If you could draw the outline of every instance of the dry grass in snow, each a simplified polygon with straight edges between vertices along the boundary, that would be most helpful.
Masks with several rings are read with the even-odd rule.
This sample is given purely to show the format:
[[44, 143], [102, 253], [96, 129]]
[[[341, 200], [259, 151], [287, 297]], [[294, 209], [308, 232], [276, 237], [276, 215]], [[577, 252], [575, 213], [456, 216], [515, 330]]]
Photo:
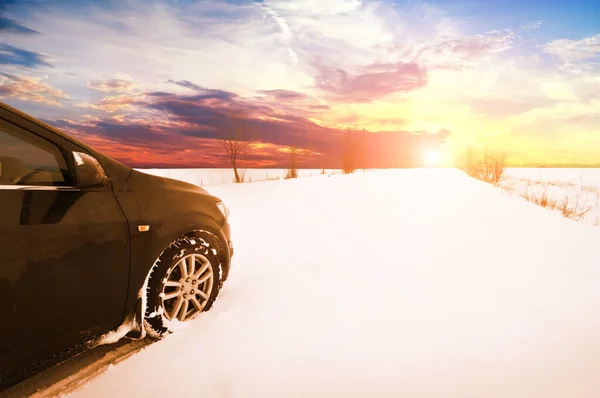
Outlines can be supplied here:
[[518, 176], [518, 173], [507, 173], [499, 182], [498, 186], [508, 192], [521, 197], [544, 208], [560, 212], [564, 217], [591, 225], [600, 226], [600, 186], [592, 185], [584, 183], [581, 177], [577, 183], [573, 180], [552, 180]]

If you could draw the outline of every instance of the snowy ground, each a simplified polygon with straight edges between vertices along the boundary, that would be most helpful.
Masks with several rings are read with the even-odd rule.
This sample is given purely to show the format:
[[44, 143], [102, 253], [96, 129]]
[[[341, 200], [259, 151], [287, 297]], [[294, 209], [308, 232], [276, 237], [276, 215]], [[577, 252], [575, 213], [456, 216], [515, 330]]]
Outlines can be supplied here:
[[[138, 169], [147, 173], [164, 177], [180, 179], [201, 186], [227, 185], [235, 182], [234, 174], [231, 168], [211, 169], [198, 169], [191, 168], [187, 169]], [[288, 169], [239, 169], [238, 174], [247, 182], [253, 182], [273, 180], [283, 180], [288, 172]], [[338, 169], [298, 169], [299, 177], [305, 177], [325, 174], [326, 175], [333, 175], [343, 173]]]
[[175, 334], [142, 349], [72, 393], [69, 397], [152, 397], [177, 396], [236, 397], [496, 397], [593, 398], [600, 392], [600, 271], [600, 229], [575, 222], [451, 169], [383, 171], [209, 187], [210, 192], [222, 197], [230, 207], [235, 251], [231, 275], [213, 308]]
[[515, 178], [522, 178], [534, 181], [548, 182], [569, 184], [578, 185], [585, 185], [600, 186], [600, 168], [589, 168], [585, 169], [581, 168], [507, 168], [505, 174], [510, 177]]
[[554, 169], [509, 168], [505, 173], [500, 185], [505, 190], [517, 196], [525, 196], [532, 200], [540, 200], [544, 195], [558, 207], [557, 211], [561, 212], [561, 208], [566, 206], [567, 212], [572, 211], [573, 217], [577, 220], [590, 225], [600, 226], [600, 169], [595, 168], [585, 169], [576, 169], [572, 168]]
[[[532, 201], [539, 200], [543, 195], [555, 203], [556, 211], [561, 212], [560, 208], [565, 207], [572, 213], [571, 218], [589, 225], [600, 226], [600, 169], [556, 168], [507, 168], [500, 185], [506, 192], [519, 197], [527, 197]], [[201, 186], [227, 185], [234, 182], [234, 175], [232, 169], [140, 169], [140, 171], [160, 176], [179, 179]], [[283, 180], [287, 172], [287, 169], [239, 169], [240, 176], [244, 177], [246, 182], [254, 182], [274, 180]], [[328, 175], [339, 175], [343, 172], [338, 169], [298, 169], [299, 177], [319, 176], [323, 174]], [[381, 171], [376, 169], [367, 172]]]

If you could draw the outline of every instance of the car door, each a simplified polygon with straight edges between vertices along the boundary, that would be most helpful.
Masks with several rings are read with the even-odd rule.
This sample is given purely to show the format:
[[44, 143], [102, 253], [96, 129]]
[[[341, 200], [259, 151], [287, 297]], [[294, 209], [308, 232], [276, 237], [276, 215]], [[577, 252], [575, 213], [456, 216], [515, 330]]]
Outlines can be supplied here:
[[128, 285], [129, 265], [129, 236], [127, 223], [112, 192], [110, 183], [92, 188], [79, 188], [73, 178], [75, 163], [70, 159], [72, 155], [57, 144], [61, 138], [49, 133], [44, 137], [0, 118], [0, 380], [35, 363], [118, 326], [122, 322]]

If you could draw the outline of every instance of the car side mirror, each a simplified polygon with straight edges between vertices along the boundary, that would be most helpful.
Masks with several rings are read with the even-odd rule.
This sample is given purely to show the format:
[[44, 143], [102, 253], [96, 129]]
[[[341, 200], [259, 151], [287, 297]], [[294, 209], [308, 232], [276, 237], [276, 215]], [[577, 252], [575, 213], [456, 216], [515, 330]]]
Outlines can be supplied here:
[[95, 187], [103, 185], [108, 178], [104, 170], [98, 161], [93, 157], [87, 154], [80, 152], [73, 152], [73, 156], [75, 165], [77, 186], [81, 188]]

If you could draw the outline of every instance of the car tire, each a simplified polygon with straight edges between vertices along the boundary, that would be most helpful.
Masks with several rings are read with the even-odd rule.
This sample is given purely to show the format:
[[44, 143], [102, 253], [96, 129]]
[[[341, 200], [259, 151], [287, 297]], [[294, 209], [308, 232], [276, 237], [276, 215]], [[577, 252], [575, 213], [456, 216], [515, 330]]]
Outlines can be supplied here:
[[150, 271], [147, 284], [146, 295], [145, 327], [148, 334], [156, 338], [160, 338], [173, 332], [184, 323], [196, 317], [202, 312], [208, 311], [212, 306], [218, 295], [221, 284], [221, 270], [220, 257], [216, 248], [220, 247], [213, 236], [207, 233], [199, 233], [191, 236], [184, 236], [173, 242], [160, 256]]

